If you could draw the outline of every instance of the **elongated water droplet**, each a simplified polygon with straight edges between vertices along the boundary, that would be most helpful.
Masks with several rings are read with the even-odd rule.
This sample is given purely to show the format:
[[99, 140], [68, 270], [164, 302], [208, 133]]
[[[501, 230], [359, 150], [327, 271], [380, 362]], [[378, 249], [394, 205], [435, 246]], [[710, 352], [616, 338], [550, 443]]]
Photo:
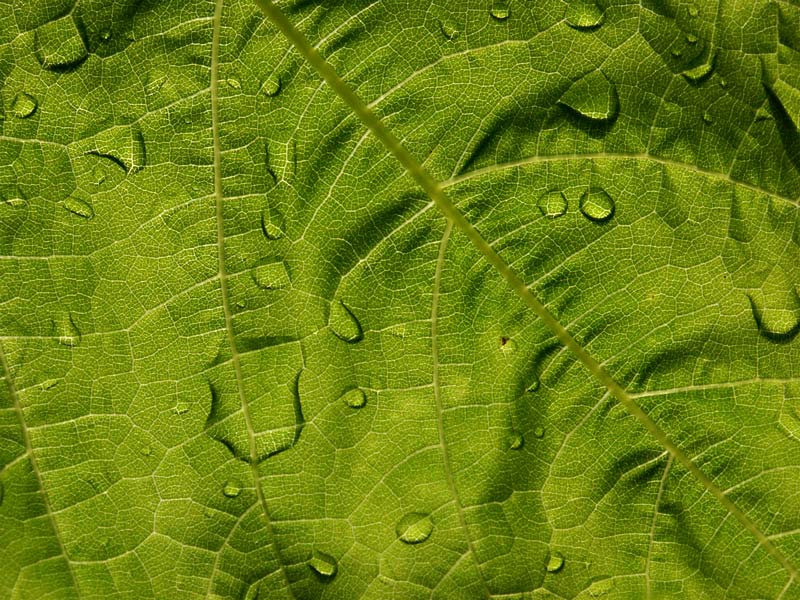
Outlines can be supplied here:
[[94, 215], [94, 211], [91, 205], [76, 196], [69, 196], [63, 203], [64, 208], [70, 212], [84, 219], [92, 219]]
[[251, 273], [253, 281], [262, 289], [267, 290], [281, 289], [290, 286], [291, 283], [289, 275], [284, 262], [280, 261], [257, 265], [253, 268]]
[[541, 426], [537, 426], [534, 430], [534, 434], [536, 438], [541, 439], [544, 437], [545, 433], [545, 429]]
[[62, 313], [53, 321], [54, 327], [54, 334], [60, 344], [70, 347], [75, 347], [81, 342], [81, 334], [74, 322], [70, 313]]
[[351, 408], [359, 409], [365, 406], [367, 402], [366, 392], [359, 388], [355, 388], [347, 391], [340, 398], [344, 404]]
[[278, 95], [281, 90], [282, 85], [281, 80], [278, 76], [273, 74], [267, 77], [263, 82], [261, 86], [261, 90], [266, 96], [271, 97]]
[[323, 552], [316, 550], [314, 550], [311, 558], [308, 563], [309, 567], [319, 576], [324, 579], [330, 580], [336, 575], [337, 569], [337, 565], [335, 559], [331, 556]]
[[347, 306], [341, 301], [336, 300], [331, 305], [331, 310], [329, 320], [329, 325], [333, 333], [342, 340], [349, 343], [354, 343], [363, 339], [363, 330], [359, 321]]
[[234, 480], [229, 480], [224, 484], [222, 492], [225, 496], [230, 498], [234, 498], [239, 496], [242, 490], [242, 486], [238, 481]]
[[59, 382], [59, 380], [57, 379], [49, 379], [42, 382], [41, 386], [43, 390], [47, 390], [51, 389], [56, 386]]
[[611, 219], [615, 211], [615, 202], [603, 188], [592, 187], [585, 191], [580, 200], [580, 210], [583, 215], [591, 221], [601, 223]]
[[499, 21], [506, 20], [510, 15], [510, 11], [509, 4], [507, 0], [492, 0], [490, 11], [490, 15], [495, 19]]
[[261, 217], [262, 231], [265, 237], [270, 240], [276, 240], [283, 237], [283, 228], [284, 226], [283, 219], [280, 214], [275, 211], [265, 207], [262, 212]]
[[752, 291], [749, 295], [753, 316], [762, 335], [774, 341], [788, 341], [794, 338], [800, 330], [800, 299], [795, 287], [782, 268], [778, 267], [772, 270], [759, 290]]
[[76, 66], [89, 56], [83, 40], [72, 16], [70, 14], [64, 17], [49, 22], [36, 29], [35, 40], [36, 56], [43, 67], [52, 70], [62, 70]]
[[570, 109], [579, 115], [590, 120], [606, 122], [614, 119], [619, 114], [619, 101], [615, 85], [609, 81], [601, 71], [595, 70], [573, 83], [567, 91], [563, 94], [558, 103]]
[[24, 92], [19, 92], [14, 98], [11, 105], [11, 111], [14, 116], [18, 118], [23, 119], [30, 117], [36, 112], [38, 104], [36, 98], [31, 95]]
[[539, 378], [537, 377], [530, 383], [526, 389], [527, 394], [528, 393], [532, 393], [536, 392], [539, 388], [541, 384]]
[[513, 430], [507, 435], [507, 447], [511, 450], [518, 450], [522, 448], [524, 444], [524, 436], [519, 431]]
[[546, 568], [547, 572], [554, 573], [560, 571], [563, 567], [564, 563], [564, 559], [562, 555], [558, 551], [554, 551], [550, 553], [548, 560], [546, 564]]
[[567, 213], [568, 204], [563, 192], [557, 191], [549, 191], [542, 195], [538, 202], [538, 208], [543, 216], [550, 219], [554, 219], [562, 216]]
[[241, 83], [238, 79], [234, 78], [227, 78], [226, 82], [228, 86], [234, 89], [241, 89]]
[[27, 205], [27, 200], [21, 191], [16, 186], [5, 192], [0, 192], [0, 201], [5, 205], [15, 209], [17, 208], [21, 208]]
[[417, 544], [423, 542], [429, 538], [433, 530], [433, 523], [429, 515], [419, 512], [413, 512], [405, 515], [398, 522], [395, 529], [399, 539], [405, 543], [410, 544]]
[[712, 54], [707, 60], [707, 61], [693, 68], [686, 70], [682, 74], [685, 79], [691, 83], [700, 83], [708, 79], [713, 72], [714, 69], [716, 56]]
[[440, 30], [447, 40], [453, 40], [457, 38], [460, 33], [456, 25], [452, 20], [448, 19], [439, 19], [439, 26]]
[[588, 589], [589, 596], [594, 597], [599, 597], [605, 595], [611, 591], [615, 586], [614, 579], [610, 578], [594, 581]]
[[604, 19], [604, 12], [591, 0], [572, 0], [566, 8], [565, 17], [567, 24], [574, 29], [583, 30], [589, 30], [600, 26]]

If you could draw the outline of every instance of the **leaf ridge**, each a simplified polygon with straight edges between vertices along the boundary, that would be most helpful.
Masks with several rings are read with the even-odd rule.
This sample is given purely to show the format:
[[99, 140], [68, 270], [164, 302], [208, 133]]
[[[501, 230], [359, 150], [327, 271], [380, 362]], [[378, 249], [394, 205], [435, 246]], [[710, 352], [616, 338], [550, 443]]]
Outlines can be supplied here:
[[433, 178], [346, 83], [338, 75], [331, 65], [320, 55], [271, 0], [255, 0], [257, 5], [373, 134], [401, 164], [437, 205], [447, 219], [460, 229], [532, 311], [539, 317], [555, 336], [624, 407], [631, 415], [715, 497], [736, 520], [756, 538], [761, 546], [776, 560], [792, 579], [797, 578], [798, 570], [748, 516], [698, 467], [684, 451], [680, 449], [588, 351], [579, 344], [564, 327], [531, 292], [528, 287], [447, 197], [441, 184]]

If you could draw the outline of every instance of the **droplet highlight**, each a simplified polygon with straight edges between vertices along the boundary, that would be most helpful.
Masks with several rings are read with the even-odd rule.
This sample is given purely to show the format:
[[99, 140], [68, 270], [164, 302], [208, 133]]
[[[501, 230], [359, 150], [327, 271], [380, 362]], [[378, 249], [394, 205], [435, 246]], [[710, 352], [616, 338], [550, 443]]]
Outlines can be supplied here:
[[489, 11], [492, 18], [499, 21], [503, 21], [507, 19], [510, 15], [510, 8], [507, 0], [493, 0]]
[[320, 577], [327, 580], [331, 579], [336, 575], [337, 569], [337, 563], [333, 557], [321, 551], [314, 550], [311, 558], [308, 562], [308, 566]]
[[63, 313], [53, 320], [54, 330], [54, 334], [60, 344], [69, 347], [75, 347], [81, 342], [81, 333], [75, 324], [70, 313]]
[[562, 192], [558, 191], [549, 191], [541, 196], [537, 204], [540, 212], [545, 218], [552, 219], [558, 218], [566, 214], [568, 206], [567, 200]]
[[66, 210], [75, 215], [84, 219], [92, 219], [94, 216], [94, 211], [91, 205], [76, 196], [71, 196], [64, 200], [63, 205]]
[[599, 223], [605, 222], [609, 220], [613, 217], [615, 210], [615, 202], [607, 192], [601, 188], [589, 188], [582, 196], [580, 202], [580, 211], [586, 218], [594, 222]]
[[363, 408], [367, 402], [366, 394], [362, 388], [354, 388], [345, 392], [341, 397], [341, 401], [347, 406], [351, 408], [358, 409]]
[[398, 522], [395, 529], [399, 540], [407, 544], [418, 544], [427, 540], [432, 533], [434, 526], [430, 516], [424, 513], [418, 512], [413, 512], [405, 515]]
[[251, 272], [252, 279], [258, 287], [264, 290], [274, 290], [289, 287], [291, 283], [289, 275], [284, 262], [283, 261], [260, 264], [254, 267]]
[[229, 498], [234, 498], [239, 496], [242, 490], [242, 486], [238, 481], [234, 480], [228, 480], [224, 485], [222, 491], [223, 495]]
[[550, 573], [554, 573], [559, 572], [563, 568], [564, 564], [564, 558], [562, 554], [558, 552], [551, 552], [548, 558], [546, 565], [546, 571]]
[[44, 68], [52, 70], [65, 70], [76, 66], [88, 57], [88, 53], [86, 47], [74, 20], [70, 14], [66, 16], [49, 22], [36, 29], [35, 34], [35, 53], [40, 63]]
[[565, 14], [565, 19], [568, 25], [574, 29], [581, 30], [590, 30], [598, 27], [603, 23], [604, 17], [604, 13], [592, 0], [572, 0], [567, 6]]
[[609, 122], [616, 118], [619, 112], [619, 100], [615, 85], [607, 79], [601, 71], [595, 70], [573, 83], [566, 91], [558, 101], [558, 104], [563, 105], [580, 116], [592, 121]]
[[331, 310], [328, 323], [331, 330], [338, 338], [348, 343], [355, 343], [363, 339], [363, 330], [359, 321], [348, 307], [341, 301], [334, 301], [331, 306]]
[[752, 291], [749, 296], [753, 316], [760, 333], [765, 337], [776, 342], [784, 342], [792, 340], [800, 331], [800, 298], [795, 287], [782, 268], [778, 267], [773, 269], [767, 277], [761, 289]]
[[14, 98], [10, 108], [13, 115], [20, 119], [25, 119], [31, 117], [36, 112], [38, 105], [36, 98], [29, 94], [20, 91]]

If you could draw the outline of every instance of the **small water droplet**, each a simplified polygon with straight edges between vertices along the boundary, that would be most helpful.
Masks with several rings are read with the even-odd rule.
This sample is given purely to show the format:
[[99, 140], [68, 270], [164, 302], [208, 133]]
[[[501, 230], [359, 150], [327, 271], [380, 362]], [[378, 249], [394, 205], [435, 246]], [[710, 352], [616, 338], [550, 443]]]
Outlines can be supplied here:
[[690, 17], [695, 18], [699, 15], [699, 12], [698, 7], [692, 4], [688, 6], [688, 13]]
[[340, 398], [345, 405], [351, 408], [359, 409], [365, 406], [367, 402], [366, 392], [359, 388], [354, 388], [345, 392]]
[[152, 452], [152, 450], [150, 446], [144, 446], [140, 448], [140, 453], [144, 456], [150, 456]]
[[283, 219], [276, 213], [267, 208], [262, 211], [261, 219], [262, 231], [265, 237], [270, 240], [277, 240], [284, 236], [283, 227]]
[[230, 498], [234, 498], [239, 496], [242, 490], [242, 486], [238, 481], [234, 480], [228, 480], [224, 485], [222, 491], [224, 496]]
[[331, 310], [329, 318], [329, 325], [333, 333], [340, 339], [349, 343], [354, 343], [363, 339], [363, 330], [359, 321], [348, 307], [341, 301], [336, 300], [331, 305]]
[[615, 119], [619, 112], [619, 100], [615, 85], [609, 81], [601, 71], [595, 70], [573, 83], [559, 99], [558, 103], [567, 107], [579, 115], [590, 120], [606, 122]]
[[589, 596], [593, 597], [597, 597], [602, 596], [610, 592], [615, 586], [614, 579], [610, 578], [594, 581], [588, 589]]
[[545, 434], [545, 430], [542, 426], [537, 426], [534, 430], [534, 436], [539, 439], [543, 438]]
[[672, 56], [676, 58], [678, 58], [682, 56], [682, 50], [679, 48], [673, 48], [671, 51]]
[[53, 320], [54, 328], [54, 334], [60, 344], [70, 347], [75, 347], [81, 342], [81, 334], [74, 322], [70, 313], [63, 313]]
[[782, 268], [777, 267], [772, 270], [759, 290], [752, 291], [749, 296], [753, 316], [761, 334], [774, 341], [789, 341], [795, 337], [800, 330], [800, 298], [796, 289]]
[[562, 555], [558, 552], [554, 552], [556, 551], [550, 553], [546, 566], [547, 572], [554, 573], [560, 571], [563, 567], [564, 563], [564, 559]]
[[604, 17], [603, 11], [591, 0], [572, 0], [568, 5], [566, 9], [565, 18], [568, 25], [574, 29], [583, 30], [589, 30], [598, 27], [603, 23]]
[[11, 105], [11, 111], [14, 116], [21, 119], [29, 118], [31, 116], [36, 112], [38, 105], [36, 98], [31, 95], [24, 92], [19, 92], [14, 98]]
[[522, 448], [524, 444], [524, 438], [523, 434], [513, 429], [507, 436], [507, 447], [511, 450], [518, 450]]
[[269, 290], [282, 289], [291, 285], [289, 274], [283, 261], [274, 262], [261, 264], [254, 267], [251, 272], [252, 279], [260, 289]]
[[59, 382], [59, 380], [57, 379], [49, 379], [44, 381], [41, 385], [42, 389], [47, 390], [51, 389], [56, 386]]
[[100, 38], [103, 42], [107, 42], [111, 40], [112, 36], [112, 33], [111, 29], [105, 29], [100, 32]]
[[14, 189], [7, 197], [4, 193], [0, 198], [2, 198], [2, 203], [5, 205], [15, 209], [23, 207], [27, 205], [27, 199], [23, 195], [18, 189]]
[[538, 202], [538, 208], [543, 216], [550, 219], [554, 219], [562, 216], [567, 213], [568, 204], [563, 192], [557, 191], [549, 191], [542, 195]]
[[448, 19], [439, 19], [439, 26], [440, 30], [447, 40], [453, 40], [457, 38], [460, 33], [456, 25], [452, 20]]
[[234, 89], [241, 89], [241, 83], [238, 79], [234, 78], [229, 78], [227, 79], [226, 80], [226, 84], [230, 87]]
[[175, 406], [173, 410], [176, 414], [181, 415], [186, 413], [190, 410], [191, 406], [189, 402], [183, 401], [179, 401]]
[[70, 212], [84, 219], [92, 219], [94, 216], [94, 211], [91, 205], [85, 201], [75, 196], [69, 196], [63, 203], [64, 208]]
[[583, 193], [580, 202], [580, 210], [583, 215], [591, 221], [601, 223], [609, 220], [614, 215], [615, 209], [615, 202], [603, 188], [592, 187]]
[[712, 124], [714, 121], [714, 119], [712, 115], [709, 111], [705, 111], [702, 116], [703, 121], [708, 124]]
[[87, 58], [88, 53], [81, 35], [71, 14], [52, 21], [37, 28], [35, 32], [35, 45], [36, 55], [40, 63], [44, 68], [52, 70], [63, 70], [74, 67]]
[[528, 393], [533, 393], [537, 391], [540, 387], [540, 381], [538, 377], [533, 380], [533, 381], [526, 389], [527, 394]]
[[768, 109], [761, 107], [756, 111], [755, 118], [756, 121], [763, 121], [771, 119], [771, 115]]
[[509, 5], [507, 0], [493, 0], [491, 6], [490, 10], [490, 14], [495, 20], [502, 21], [507, 19], [510, 15], [510, 10]]
[[728, 83], [726, 79], [720, 77], [719, 82], [720, 87], [724, 89], [728, 87]]
[[419, 512], [411, 512], [402, 517], [398, 522], [395, 529], [397, 535], [400, 540], [407, 544], [417, 544], [423, 542], [429, 538], [434, 528], [433, 523], [429, 515]]
[[337, 565], [335, 559], [331, 556], [323, 552], [316, 550], [314, 550], [311, 558], [308, 563], [309, 567], [319, 576], [324, 579], [331, 579], [336, 575], [337, 569]]
[[266, 78], [262, 84], [261, 89], [262, 92], [269, 97], [273, 97], [277, 95], [281, 90], [282, 85], [279, 77], [273, 74]]
[[695, 44], [697, 43], [699, 39], [697, 35], [693, 34], [687, 34], [686, 39], [687, 43], [691, 44]]
[[92, 172], [92, 176], [96, 185], [100, 185], [105, 182], [107, 178], [105, 170], [99, 165], [94, 167]]

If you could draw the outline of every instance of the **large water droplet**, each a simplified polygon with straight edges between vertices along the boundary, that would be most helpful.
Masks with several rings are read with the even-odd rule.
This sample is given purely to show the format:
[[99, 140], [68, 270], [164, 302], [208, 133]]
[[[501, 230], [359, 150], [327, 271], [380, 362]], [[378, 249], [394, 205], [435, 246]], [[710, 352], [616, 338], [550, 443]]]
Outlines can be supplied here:
[[284, 236], [283, 230], [284, 224], [283, 219], [279, 213], [269, 208], [262, 209], [261, 217], [262, 231], [265, 237], [270, 240], [276, 240]]
[[408, 544], [417, 544], [423, 542], [429, 538], [433, 530], [433, 522], [428, 514], [417, 512], [405, 514], [398, 522], [395, 529], [397, 535], [400, 540]]
[[513, 430], [508, 433], [506, 442], [509, 449], [514, 450], [518, 450], [522, 448], [524, 444], [524, 436], [519, 431]]
[[619, 101], [615, 85], [609, 81], [601, 71], [595, 70], [573, 83], [557, 102], [583, 117], [595, 121], [611, 121], [619, 114]]
[[547, 572], [554, 573], [559, 571], [563, 568], [564, 564], [564, 558], [560, 552], [554, 551], [549, 554], [548, 560], [546, 564], [546, 568]]
[[615, 209], [615, 202], [603, 188], [593, 187], [585, 191], [580, 200], [580, 210], [583, 215], [590, 220], [598, 223], [608, 221], [614, 215]]
[[258, 265], [253, 268], [251, 273], [253, 281], [262, 289], [267, 290], [281, 289], [290, 286], [291, 283], [289, 275], [284, 262], [278, 261]]
[[563, 216], [567, 211], [568, 205], [567, 200], [562, 192], [558, 191], [549, 191], [542, 195], [538, 202], [538, 208], [543, 216], [550, 219], [554, 219]]
[[749, 297], [754, 318], [761, 334], [774, 341], [788, 341], [794, 338], [800, 330], [800, 298], [795, 287], [782, 268], [776, 267], [771, 271], [761, 288], [750, 293]]
[[11, 105], [11, 111], [14, 116], [21, 119], [27, 118], [33, 115], [37, 109], [38, 104], [36, 99], [31, 95], [24, 92], [19, 92], [14, 98]]
[[365, 406], [367, 402], [367, 398], [365, 392], [359, 388], [354, 388], [345, 392], [340, 398], [344, 404], [351, 408], [359, 409]]
[[94, 215], [94, 211], [91, 205], [76, 196], [69, 196], [63, 203], [64, 208], [70, 212], [84, 219], [91, 219]]
[[604, 12], [591, 0], [572, 0], [566, 8], [565, 17], [567, 24], [574, 29], [587, 30], [595, 28], [600, 26], [604, 19]]
[[455, 22], [449, 19], [445, 18], [439, 20], [439, 28], [445, 38], [449, 40], [453, 40], [457, 38], [460, 33]]
[[70, 14], [64, 17], [49, 22], [36, 29], [35, 36], [35, 42], [36, 56], [44, 68], [55, 70], [64, 70], [75, 66], [84, 60], [88, 55], [84, 42], [72, 16]]
[[236, 480], [228, 480], [224, 485], [222, 491], [225, 496], [230, 498], [234, 498], [239, 496], [242, 490], [242, 485]]
[[705, 62], [691, 69], [686, 70], [682, 74], [685, 79], [691, 83], [700, 83], [708, 79], [713, 72], [716, 58], [715, 55], [711, 55]]
[[510, 11], [509, 4], [507, 0], [493, 0], [490, 9], [490, 15], [495, 19], [499, 21], [506, 20], [510, 15]]
[[261, 90], [266, 96], [271, 97], [278, 95], [281, 90], [282, 84], [280, 78], [274, 74], [267, 77], [263, 82], [261, 86]]
[[57, 337], [59, 343], [66, 346], [73, 347], [77, 346], [81, 340], [81, 334], [74, 322], [70, 313], [63, 313], [53, 320], [54, 332], [54, 336]]
[[318, 575], [324, 579], [331, 579], [336, 575], [337, 569], [337, 565], [335, 559], [331, 556], [323, 552], [316, 550], [314, 550], [311, 558], [308, 563], [309, 567]]
[[347, 306], [341, 301], [334, 301], [331, 305], [331, 310], [329, 318], [329, 325], [333, 333], [342, 340], [349, 343], [354, 343], [363, 339], [363, 330], [359, 321]]

